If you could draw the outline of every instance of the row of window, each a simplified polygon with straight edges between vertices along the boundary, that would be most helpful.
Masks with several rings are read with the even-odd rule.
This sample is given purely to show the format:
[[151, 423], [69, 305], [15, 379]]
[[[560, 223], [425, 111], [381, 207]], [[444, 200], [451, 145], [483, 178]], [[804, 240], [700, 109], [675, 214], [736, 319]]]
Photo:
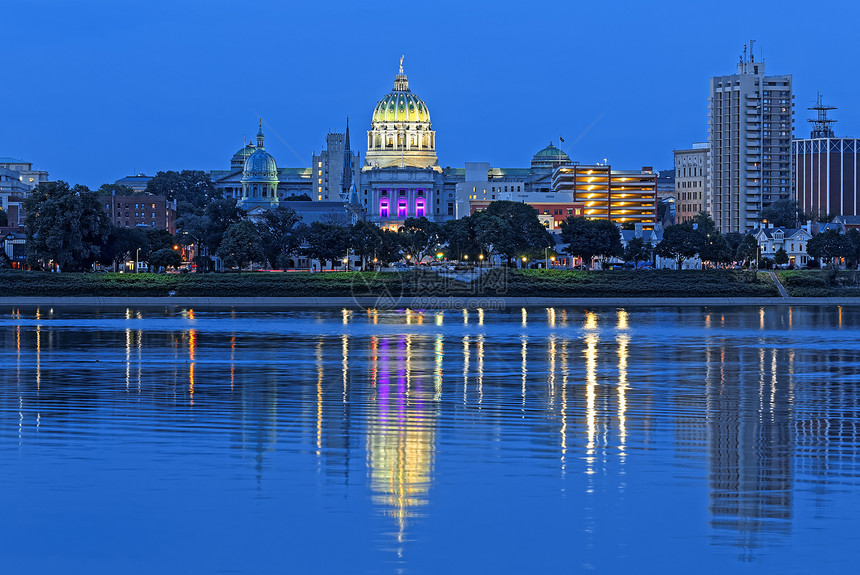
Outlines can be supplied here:
[[683, 182], [678, 182], [679, 184], [681, 189], [691, 188], [702, 187], [701, 185], [701, 181], [695, 180], [697, 181]]
[[[145, 209], [147, 204], [142, 203], [134, 203], [134, 209]], [[106, 211], [110, 211], [112, 206], [108, 203], [105, 207]], [[125, 209], [130, 209], [130, 204], [125, 202]], [[155, 209], [157, 204], [153, 203], [151, 205], [151, 209]], [[117, 208], [122, 208], [118, 203]]]
[[[136, 212], [134, 214], [135, 219], [136, 218], [146, 218], [145, 213], [141, 212], [140, 213]], [[123, 217], [122, 213], [118, 211], [116, 215], [117, 217], [118, 218]], [[129, 212], [126, 212], [123, 216], [127, 218], [131, 216], [129, 216]], [[154, 212], [151, 214], [151, 218], [156, 218], [156, 214]]]

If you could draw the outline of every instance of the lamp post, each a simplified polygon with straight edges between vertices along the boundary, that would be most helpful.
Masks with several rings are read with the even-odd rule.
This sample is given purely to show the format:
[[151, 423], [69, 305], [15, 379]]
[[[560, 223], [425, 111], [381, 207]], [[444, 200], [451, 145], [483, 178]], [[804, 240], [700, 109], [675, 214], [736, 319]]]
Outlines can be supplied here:
[[480, 254], [479, 256], [480, 264], [479, 262], [479, 267], [483, 268], [484, 254]]
[[522, 256], [521, 261], [522, 259], [522, 267], [525, 268], [526, 266], [527, 258], [526, 256]]
[[548, 269], [549, 267], [549, 261], [548, 252], [548, 248], [545, 248], [545, 269]]
[[139, 253], [140, 249], [139, 246], [136, 250], [136, 254], [134, 268], [135, 266], [134, 273], [138, 273], [139, 267]]

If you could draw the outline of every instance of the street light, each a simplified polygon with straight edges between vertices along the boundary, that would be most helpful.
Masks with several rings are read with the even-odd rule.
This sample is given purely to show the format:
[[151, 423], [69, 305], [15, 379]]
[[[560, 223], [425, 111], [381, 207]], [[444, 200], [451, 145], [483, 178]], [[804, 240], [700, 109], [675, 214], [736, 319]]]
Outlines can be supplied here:
[[135, 266], [134, 273], [138, 273], [139, 265], [138, 260], [139, 262], [139, 254], [140, 248], [136, 248]]
[[523, 268], [527, 267], [526, 266], [527, 258], [526, 256], [522, 256], [522, 259], [521, 257]]
[[481, 269], [483, 266], [484, 255], [482, 254], [480, 254], [479, 256], [480, 264]]

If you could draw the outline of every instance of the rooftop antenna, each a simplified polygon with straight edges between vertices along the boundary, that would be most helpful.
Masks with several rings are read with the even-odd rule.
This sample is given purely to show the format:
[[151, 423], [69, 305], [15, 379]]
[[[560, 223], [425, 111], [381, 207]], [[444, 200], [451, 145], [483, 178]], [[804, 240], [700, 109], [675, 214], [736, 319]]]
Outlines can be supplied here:
[[750, 62], [754, 62], [754, 48], [755, 40], [750, 39], [750, 45], [749, 43], [750, 49]]
[[834, 138], [835, 135], [831, 125], [837, 121], [827, 117], [827, 110], [836, 110], [836, 107], [823, 104], [821, 93], [817, 94], [816, 104], [807, 109], [817, 111], [817, 118], [806, 120], [814, 126], [811, 132], [811, 139], [824, 138]]

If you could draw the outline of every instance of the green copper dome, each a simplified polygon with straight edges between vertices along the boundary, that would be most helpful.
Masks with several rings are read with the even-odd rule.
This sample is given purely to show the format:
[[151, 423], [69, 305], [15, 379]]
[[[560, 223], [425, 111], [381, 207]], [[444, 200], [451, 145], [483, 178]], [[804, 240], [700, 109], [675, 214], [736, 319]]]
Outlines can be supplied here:
[[247, 158], [252, 154], [253, 154], [256, 148], [252, 142], [250, 142], [245, 146], [236, 152], [231, 159], [231, 168], [236, 169], [241, 169], [244, 165]]
[[554, 146], [551, 141], [548, 146], [537, 152], [533, 157], [531, 163], [531, 168], [548, 168], [553, 169], [561, 165], [570, 163], [570, 157], [564, 151]]
[[276, 162], [272, 155], [265, 151], [264, 142], [264, 137], [261, 125], [257, 137], [257, 144], [253, 149], [255, 150], [247, 158], [244, 163], [242, 182], [278, 183], [278, 174]]

